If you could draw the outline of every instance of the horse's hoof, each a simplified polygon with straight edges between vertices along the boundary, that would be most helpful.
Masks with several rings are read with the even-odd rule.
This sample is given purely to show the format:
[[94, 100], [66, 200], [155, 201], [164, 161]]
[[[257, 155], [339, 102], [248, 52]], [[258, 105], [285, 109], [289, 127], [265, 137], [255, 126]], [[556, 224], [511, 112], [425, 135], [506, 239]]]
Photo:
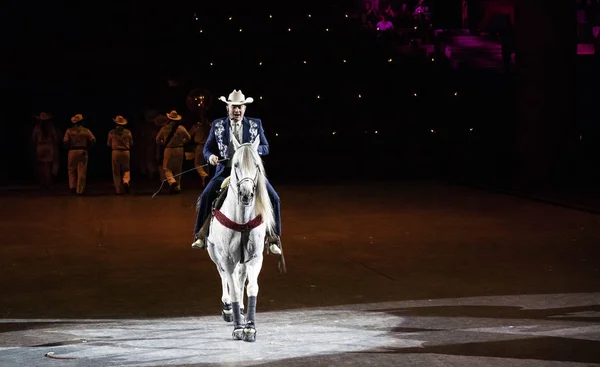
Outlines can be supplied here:
[[228, 323], [233, 321], [233, 312], [231, 311], [227, 311], [223, 310], [222, 313], [223, 320]]
[[245, 340], [244, 335], [244, 328], [241, 326], [237, 326], [239, 327], [235, 327], [232, 333], [232, 335], [233, 339], [238, 340]]
[[232, 322], [233, 320], [233, 312], [231, 304], [223, 304], [222, 315], [224, 321], [227, 322]]
[[247, 342], [255, 342], [256, 340], [256, 330], [253, 322], [248, 322], [244, 328], [243, 329], [243, 340]]

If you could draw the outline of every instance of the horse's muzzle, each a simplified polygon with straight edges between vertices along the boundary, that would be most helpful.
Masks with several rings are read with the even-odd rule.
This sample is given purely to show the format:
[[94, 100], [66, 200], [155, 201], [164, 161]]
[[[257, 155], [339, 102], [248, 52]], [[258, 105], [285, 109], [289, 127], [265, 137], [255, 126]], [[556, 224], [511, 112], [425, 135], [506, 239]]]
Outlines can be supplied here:
[[253, 194], [247, 194], [245, 195], [239, 195], [239, 201], [242, 205], [247, 206], [251, 205], [253, 200], [254, 196]]

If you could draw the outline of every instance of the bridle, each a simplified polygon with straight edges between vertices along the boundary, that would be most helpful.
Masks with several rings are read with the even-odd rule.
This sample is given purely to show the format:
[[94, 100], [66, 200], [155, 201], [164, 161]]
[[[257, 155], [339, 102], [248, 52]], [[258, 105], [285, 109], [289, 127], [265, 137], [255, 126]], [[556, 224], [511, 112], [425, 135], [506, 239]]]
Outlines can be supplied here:
[[245, 177], [240, 180], [237, 171], [236, 166], [232, 167], [236, 179], [236, 183], [235, 188], [232, 184], [231, 186], [234, 191], [237, 191], [236, 194], [238, 201], [238, 203], [244, 206], [248, 206], [251, 204], [244, 204], [241, 202], [240, 195], [240, 190], [241, 184], [245, 182], [246, 181], [250, 181], [252, 185], [252, 193], [256, 192], [256, 188], [258, 180], [258, 175], [260, 171], [260, 169], [258, 165], [256, 165], [256, 173], [254, 177], [254, 178], [249, 177]]

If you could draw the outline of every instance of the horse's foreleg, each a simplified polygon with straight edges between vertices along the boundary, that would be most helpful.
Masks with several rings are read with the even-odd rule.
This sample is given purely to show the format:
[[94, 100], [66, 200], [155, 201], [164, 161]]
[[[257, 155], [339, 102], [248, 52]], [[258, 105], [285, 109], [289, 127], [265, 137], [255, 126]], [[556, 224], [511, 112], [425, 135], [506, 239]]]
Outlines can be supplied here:
[[243, 295], [240, 290], [239, 279], [235, 276], [228, 275], [230, 293], [233, 309], [234, 321], [236, 326], [242, 325], [241, 314], [240, 310], [242, 303], [243, 305], [242, 299]]
[[231, 298], [229, 293], [227, 277], [223, 270], [218, 270], [221, 277], [222, 285], [222, 299], [221, 297], [222, 304], [222, 316], [225, 322], [233, 322], [233, 312], [231, 302]]
[[223, 270], [218, 273], [220, 273], [222, 284], [222, 297], [221, 299], [224, 304], [230, 304], [231, 302], [231, 298], [229, 293], [227, 277]]
[[239, 302], [232, 302], [234, 329], [232, 333], [232, 337], [237, 340], [242, 340], [244, 337], [244, 333], [243, 335], [244, 328], [243, 324], [242, 324], [240, 307]]
[[243, 331], [243, 341], [254, 342], [256, 339], [255, 318], [256, 312], [257, 300], [258, 290], [259, 292], [258, 278], [262, 265], [262, 259], [257, 259], [259, 260], [247, 265], [247, 282], [246, 290], [248, 298], [248, 307], [246, 317], [246, 324]]
[[242, 297], [240, 290], [239, 279], [236, 275], [228, 274], [227, 278], [228, 278], [229, 289], [231, 290], [231, 296], [233, 316], [234, 325], [233, 338], [239, 340], [243, 339], [243, 330], [244, 326], [240, 309], [240, 300]]
[[215, 246], [212, 242], [207, 250], [210, 257], [216, 266], [218, 272], [221, 279], [222, 287], [222, 295], [221, 299], [222, 303], [222, 316], [225, 322], [229, 322], [233, 321], [233, 313], [231, 303], [231, 299], [229, 289], [227, 273], [226, 269], [227, 265], [223, 261], [222, 255], [217, 251], [215, 250]]
[[243, 314], [244, 308], [244, 287], [246, 283], [247, 275], [246, 265], [239, 265], [238, 267], [238, 271], [236, 275], [239, 280], [240, 304], [240, 308]]
[[257, 296], [259, 292], [258, 277], [262, 267], [262, 258], [259, 258], [246, 265], [247, 278], [247, 282], [246, 291], [248, 299], [248, 308], [246, 318], [248, 322], [255, 322], [256, 302]]

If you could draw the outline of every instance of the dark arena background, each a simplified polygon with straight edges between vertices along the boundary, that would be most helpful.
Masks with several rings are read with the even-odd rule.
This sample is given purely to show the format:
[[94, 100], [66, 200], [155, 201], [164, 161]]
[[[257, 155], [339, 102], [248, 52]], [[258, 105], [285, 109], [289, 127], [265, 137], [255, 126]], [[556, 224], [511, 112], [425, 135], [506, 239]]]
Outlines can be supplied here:
[[[0, 366], [267, 366], [579, 366], [600, 365], [600, 98], [600, 4], [599, 0], [565, 2], [490, 0], [374, 0], [368, 13], [366, 1], [158, 2], [37, 2], [3, 2], [0, 27], [3, 138], [0, 153]], [[171, 195], [166, 187], [153, 198], [162, 181], [148, 170], [147, 150], [154, 151], [154, 117], [177, 110], [187, 130], [200, 120], [209, 122], [226, 115], [225, 104], [217, 99], [235, 89], [254, 99], [245, 116], [261, 118], [271, 150], [263, 159], [268, 178], [281, 198], [282, 237], [288, 273], [277, 272], [277, 256], [266, 254], [259, 282], [256, 343], [232, 340], [232, 326], [221, 319], [221, 280], [206, 251], [192, 249], [196, 201], [204, 187], [194, 167], [193, 144], [186, 145], [180, 195]], [[98, 140], [89, 150], [86, 189], [82, 196], [69, 193], [66, 150], [61, 140], [77, 113]], [[115, 195], [107, 136], [117, 115], [125, 117], [132, 133], [130, 194]], [[42, 113], [51, 114], [59, 142], [52, 184], [41, 187], [33, 131]], [[205, 101], [204, 109], [195, 108], [199, 97]]]

